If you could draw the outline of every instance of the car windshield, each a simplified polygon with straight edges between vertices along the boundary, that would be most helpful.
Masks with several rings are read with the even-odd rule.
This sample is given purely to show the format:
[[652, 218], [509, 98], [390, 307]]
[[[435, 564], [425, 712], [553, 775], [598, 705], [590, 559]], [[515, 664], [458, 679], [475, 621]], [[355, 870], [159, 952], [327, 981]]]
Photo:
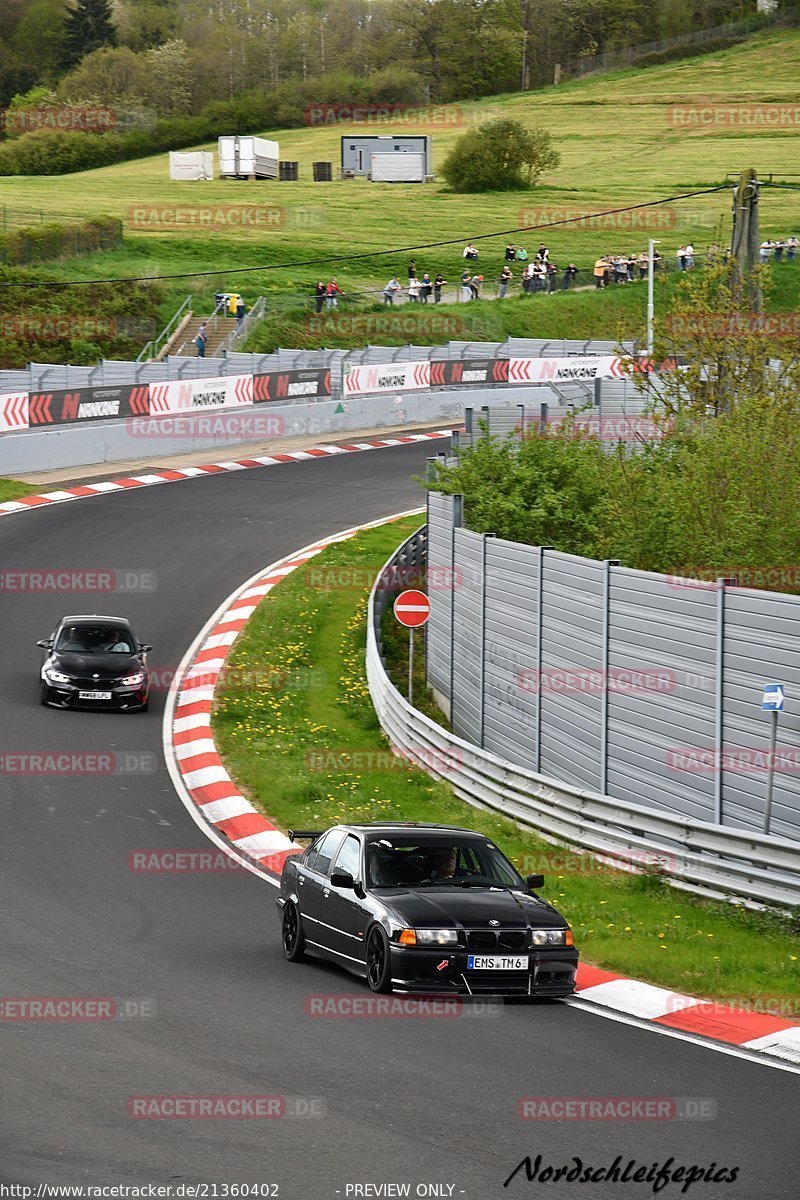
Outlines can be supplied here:
[[490, 841], [474, 838], [429, 838], [404, 835], [388, 835], [369, 843], [367, 851], [368, 879], [372, 887], [425, 887], [440, 886], [525, 888], [522, 878], [504, 855]]
[[55, 648], [58, 653], [105, 654], [113, 653], [130, 655], [136, 652], [132, 636], [127, 629], [117, 626], [102, 626], [77, 625], [63, 627]]

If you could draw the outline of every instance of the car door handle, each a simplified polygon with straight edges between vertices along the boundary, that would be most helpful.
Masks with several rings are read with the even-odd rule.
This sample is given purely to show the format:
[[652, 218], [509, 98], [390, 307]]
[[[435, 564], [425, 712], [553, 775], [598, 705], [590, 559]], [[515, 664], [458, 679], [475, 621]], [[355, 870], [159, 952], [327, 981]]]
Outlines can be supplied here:
[[330, 894], [330, 889], [328, 888], [324, 888], [323, 891], [323, 895], [326, 899]]
[[305, 883], [305, 878], [299, 875], [298, 880], [299, 886], [303, 886]]

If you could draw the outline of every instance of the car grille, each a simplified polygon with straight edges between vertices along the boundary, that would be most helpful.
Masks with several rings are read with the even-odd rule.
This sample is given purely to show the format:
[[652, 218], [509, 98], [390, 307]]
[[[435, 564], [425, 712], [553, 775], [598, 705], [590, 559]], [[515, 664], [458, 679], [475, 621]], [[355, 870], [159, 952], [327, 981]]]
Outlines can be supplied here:
[[71, 683], [83, 690], [107, 690], [121, 685], [122, 681], [122, 677], [110, 679], [98, 679], [82, 677], [71, 677]]
[[468, 945], [470, 949], [482, 951], [486, 950], [519, 951], [526, 949], [526, 930], [502, 930], [497, 932], [489, 930], [469, 930], [468, 935]]

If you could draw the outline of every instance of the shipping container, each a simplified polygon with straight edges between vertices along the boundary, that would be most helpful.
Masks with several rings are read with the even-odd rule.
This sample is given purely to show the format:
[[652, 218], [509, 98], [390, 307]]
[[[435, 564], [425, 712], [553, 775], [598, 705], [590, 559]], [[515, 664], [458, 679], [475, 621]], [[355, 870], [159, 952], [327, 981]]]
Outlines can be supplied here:
[[218, 149], [220, 166], [219, 173], [221, 178], [278, 178], [279, 146], [277, 142], [250, 136], [231, 135], [218, 137]]

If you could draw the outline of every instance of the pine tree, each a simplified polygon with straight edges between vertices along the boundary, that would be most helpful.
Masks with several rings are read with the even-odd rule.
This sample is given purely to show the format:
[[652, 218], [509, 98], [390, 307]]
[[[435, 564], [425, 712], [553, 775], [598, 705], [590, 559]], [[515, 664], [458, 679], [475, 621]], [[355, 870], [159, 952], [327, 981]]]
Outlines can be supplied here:
[[76, 0], [76, 5], [68, 10], [65, 26], [62, 60], [62, 65], [65, 71], [69, 71], [91, 52], [105, 46], [115, 46], [117, 42], [117, 32], [113, 22], [111, 0]]

